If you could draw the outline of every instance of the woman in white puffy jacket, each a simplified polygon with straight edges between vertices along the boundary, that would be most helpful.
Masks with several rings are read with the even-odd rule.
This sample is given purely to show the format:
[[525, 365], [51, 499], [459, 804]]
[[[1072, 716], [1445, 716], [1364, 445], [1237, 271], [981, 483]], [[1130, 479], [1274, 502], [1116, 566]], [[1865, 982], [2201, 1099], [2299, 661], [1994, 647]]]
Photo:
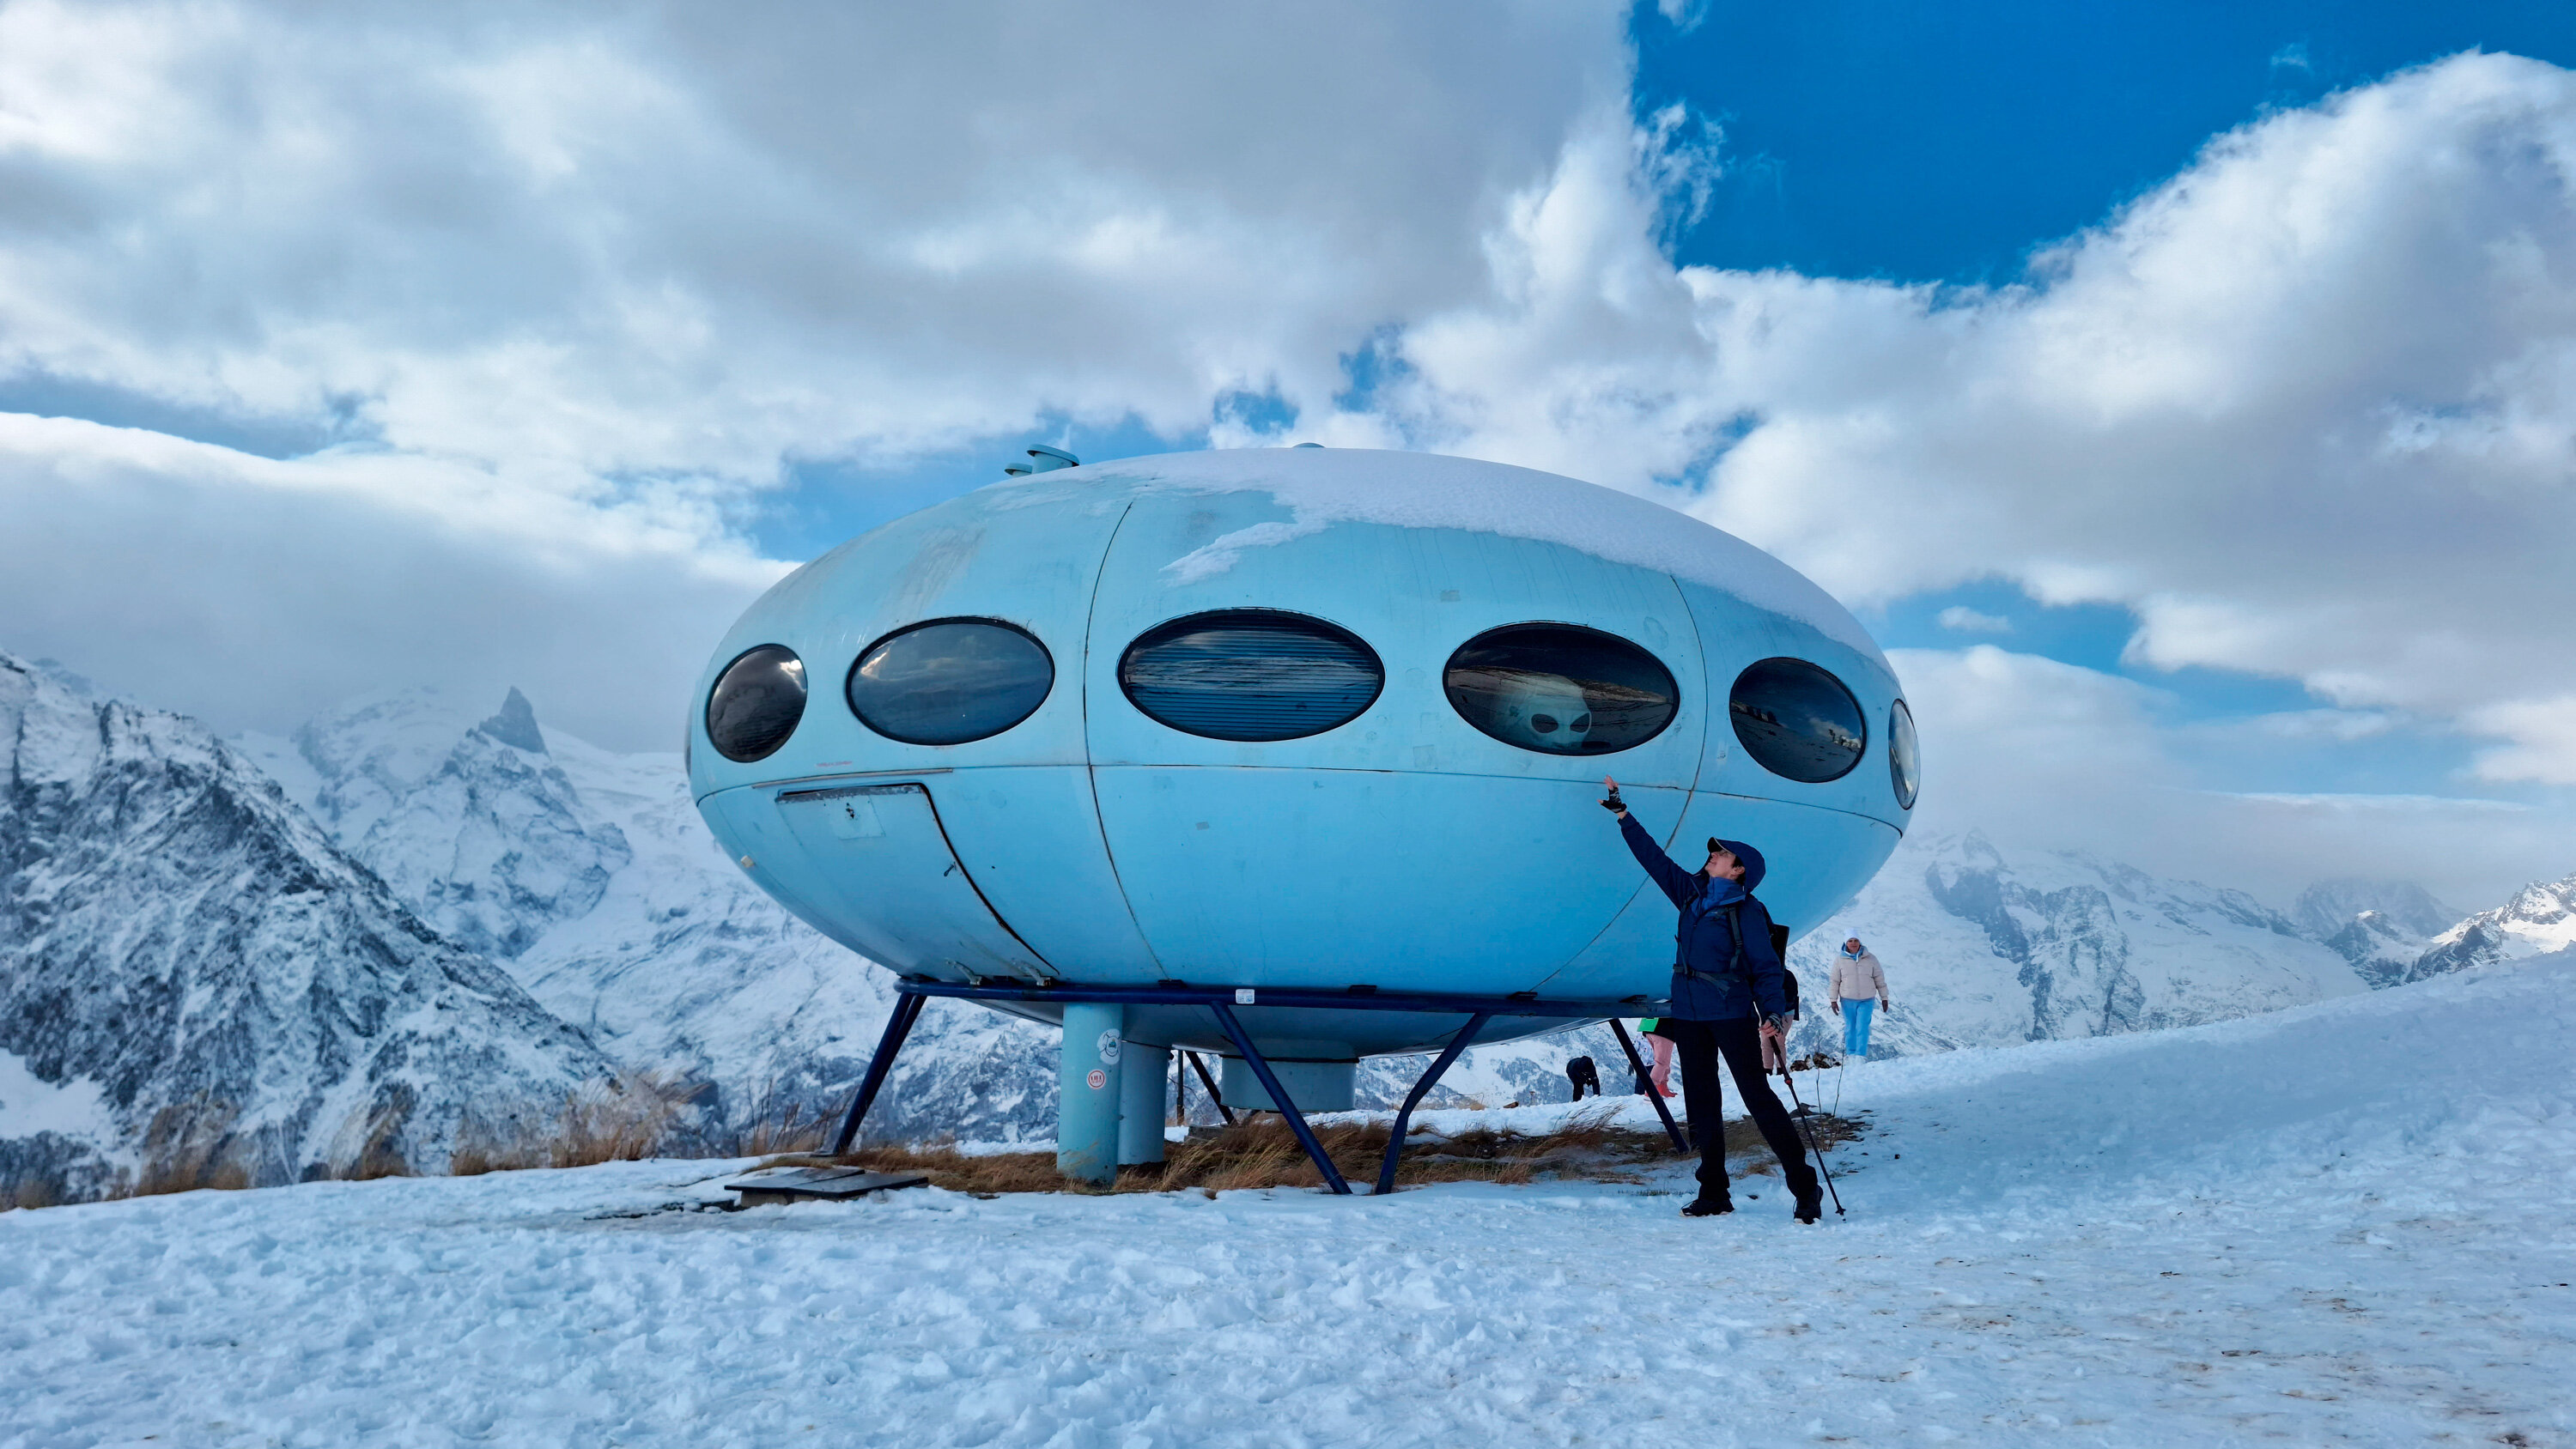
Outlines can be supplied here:
[[1869, 1034], [1874, 1009], [1883, 1009], [1888, 1003], [1888, 990], [1878, 959], [1856, 937], [1847, 939], [1833, 966], [1828, 990], [1835, 1011], [1845, 1022], [1845, 1056], [1866, 1058], [1869, 1047]]

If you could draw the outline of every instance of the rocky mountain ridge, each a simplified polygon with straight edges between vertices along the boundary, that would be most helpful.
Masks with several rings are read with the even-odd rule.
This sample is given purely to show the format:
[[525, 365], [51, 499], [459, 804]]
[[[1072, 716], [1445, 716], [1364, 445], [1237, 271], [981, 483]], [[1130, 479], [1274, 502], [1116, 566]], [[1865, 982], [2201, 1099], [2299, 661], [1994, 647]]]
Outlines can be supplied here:
[[165, 1178], [250, 1185], [396, 1170], [442, 1171], [461, 1142], [512, 1143], [549, 1127], [570, 1096], [615, 1081], [616, 1068], [584, 1035], [541, 1008], [505, 972], [438, 935], [369, 870], [351, 859], [257, 767], [194, 721], [94, 696], [76, 678], [0, 653], [0, 1193], [15, 1201], [93, 1197]]
[[[78, 707], [161, 741], [145, 753], [169, 779], [221, 779], [223, 799], [257, 799], [255, 830], [139, 837], [112, 811], [49, 816], [47, 849], [85, 852], [119, 891], [165, 913], [238, 890], [243, 839], [274, 840], [390, 926], [274, 937], [276, 954], [236, 963], [237, 988], [191, 1009], [248, 1020], [242, 1063], [280, 1052], [310, 1077], [276, 983], [367, 969], [446, 972], [513, 1024], [494, 1039], [558, 1044], [556, 1068], [495, 1070], [496, 1101], [531, 1099], [616, 1070], [649, 1072], [694, 1094], [673, 1147], [726, 1150], [758, 1126], [826, 1119], [844, 1104], [892, 1005], [889, 977], [788, 916], [732, 868], [696, 816], [676, 754], [616, 754], [542, 726], [533, 703], [514, 689], [493, 710], [412, 689], [350, 702], [283, 738], [244, 735], [235, 751], [190, 722], [89, 698]], [[2403, 882], [2321, 882], [2285, 914], [2236, 891], [2167, 879], [2080, 854], [2007, 850], [1979, 835], [1916, 832], [1852, 905], [1791, 949], [1810, 1002], [1794, 1050], [1838, 1052], [1841, 1032], [1823, 1000], [1833, 949], [1856, 934], [1881, 954], [1897, 1004], [1874, 1033], [1879, 1056], [2153, 1029], [2276, 1009], [2539, 949], [2568, 918], [2576, 879], [2447, 928], [2441, 905]], [[872, 1122], [872, 1135], [1044, 1139], [1056, 1106], [1053, 1033], [976, 1007], [941, 1001], [927, 1011]], [[0, 1041], [0, 1152], [49, 1161], [34, 1123], [88, 1122], [127, 1155], [93, 1151], [94, 1178], [134, 1169], [152, 1125], [133, 1116], [129, 1083], [82, 1074], [71, 1052], [22, 1049]], [[1562, 1100], [1566, 1057], [1590, 1054], [1617, 1091], [1624, 1061], [1606, 1027], [1470, 1051], [1433, 1101]], [[0, 943], [12, 1011], [103, 1041], [116, 1029], [34, 989], [43, 961], [13, 936]], [[258, 1122], [303, 1122], [270, 1156], [299, 1172], [350, 1168], [346, 1143], [309, 1149], [316, 1114], [262, 1108]], [[441, 1160], [428, 1139], [474, 1104], [443, 1097], [424, 1110], [418, 1087], [403, 1119], [423, 1124], [395, 1145], [417, 1166]], [[87, 978], [153, 977], [154, 956], [97, 930]], [[1363, 1101], [1398, 1098], [1422, 1063], [1397, 1058], [1363, 1066]], [[77, 685], [14, 661], [23, 696], [51, 688], [36, 733], [80, 696]], [[395, 1017], [367, 1012], [332, 1061], [357, 1061]], [[352, 1015], [325, 993], [303, 1035], [322, 1040]], [[379, 1116], [393, 1095], [366, 1096]]]
[[1840, 1031], [1825, 997], [1834, 955], [1846, 938], [1857, 937], [1881, 959], [1895, 1007], [1873, 1025], [1873, 1055], [1889, 1055], [2158, 1029], [2252, 1014], [2368, 989], [2350, 964], [2287, 918], [2242, 892], [2160, 877], [2078, 852], [2006, 851], [1979, 833], [1944, 835], [1917, 830], [1848, 908], [1791, 947], [1791, 963], [1814, 998], [1798, 1044], [1839, 1054]]
[[2576, 949], [2576, 873], [2556, 881], [2531, 883], [2501, 906], [2471, 915], [2436, 937], [2416, 966], [2412, 979]]
[[[730, 864], [696, 813], [677, 754], [617, 754], [541, 726], [527, 699], [514, 688], [492, 716], [427, 688], [368, 695], [313, 719], [288, 738], [244, 736], [245, 751], [268, 764], [339, 842], [443, 929], [477, 942], [551, 1011], [582, 1028], [616, 1058], [692, 1090], [679, 1147], [721, 1147], [765, 1125], [811, 1122], [840, 1110], [873, 1050], [893, 1001], [890, 976], [791, 917]], [[871, 1132], [1001, 1139], [1051, 1133], [1055, 1098], [1054, 1038], [1034, 1024], [945, 1000], [927, 1008], [871, 1121]]]

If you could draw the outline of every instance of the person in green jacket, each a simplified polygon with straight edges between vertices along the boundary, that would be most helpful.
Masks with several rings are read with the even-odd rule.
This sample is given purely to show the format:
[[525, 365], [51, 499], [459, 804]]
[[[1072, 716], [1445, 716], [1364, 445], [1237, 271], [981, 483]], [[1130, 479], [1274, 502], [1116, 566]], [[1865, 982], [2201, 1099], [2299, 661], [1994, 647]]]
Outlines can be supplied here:
[[1653, 1088], [1666, 1098], [1677, 1096], [1677, 1092], [1668, 1084], [1675, 1048], [1673, 1040], [1659, 1032], [1660, 1018], [1642, 1018], [1638, 1027], [1648, 1041], [1652, 1057], [1650, 1077]]

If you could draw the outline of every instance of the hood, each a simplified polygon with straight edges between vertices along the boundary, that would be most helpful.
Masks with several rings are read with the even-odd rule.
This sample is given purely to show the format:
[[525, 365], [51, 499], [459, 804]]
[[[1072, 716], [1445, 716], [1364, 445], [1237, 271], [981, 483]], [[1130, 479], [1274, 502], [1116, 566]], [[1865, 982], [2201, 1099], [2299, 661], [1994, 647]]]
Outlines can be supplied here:
[[1743, 842], [1712, 837], [1711, 849], [1722, 848], [1733, 854], [1746, 868], [1741, 884], [1748, 894], [1757, 889], [1767, 871], [1766, 861], [1758, 849]]

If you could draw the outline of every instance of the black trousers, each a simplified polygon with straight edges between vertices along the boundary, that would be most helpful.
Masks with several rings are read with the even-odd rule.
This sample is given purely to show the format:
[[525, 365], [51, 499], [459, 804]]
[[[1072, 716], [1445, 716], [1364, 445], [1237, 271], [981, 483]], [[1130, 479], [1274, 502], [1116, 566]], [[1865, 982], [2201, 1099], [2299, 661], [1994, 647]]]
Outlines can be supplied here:
[[1733, 1020], [1703, 1021], [1664, 1018], [1657, 1031], [1675, 1042], [1692, 1139], [1702, 1154], [1697, 1176], [1703, 1197], [1729, 1196], [1723, 1135], [1723, 1106], [1716, 1059], [1721, 1055], [1751, 1118], [1782, 1166], [1785, 1183], [1797, 1197], [1811, 1196], [1820, 1189], [1792, 1121], [1763, 1075], [1757, 1021], [1750, 1016]]

